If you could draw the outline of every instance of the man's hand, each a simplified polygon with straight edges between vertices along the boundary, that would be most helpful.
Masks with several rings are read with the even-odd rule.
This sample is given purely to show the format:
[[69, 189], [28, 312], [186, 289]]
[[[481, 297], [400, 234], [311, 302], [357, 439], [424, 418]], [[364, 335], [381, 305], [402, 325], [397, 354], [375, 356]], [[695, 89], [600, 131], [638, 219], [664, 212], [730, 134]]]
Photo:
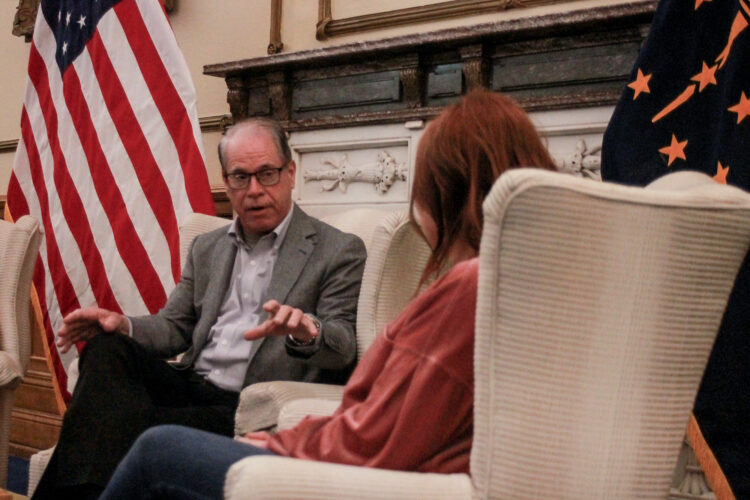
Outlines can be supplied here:
[[245, 340], [254, 340], [268, 336], [281, 336], [289, 334], [297, 341], [303, 343], [309, 342], [317, 336], [319, 332], [313, 321], [308, 317], [304, 315], [303, 311], [288, 305], [283, 305], [275, 300], [270, 300], [263, 305], [263, 308], [269, 315], [266, 321], [254, 328], [244, 333]]
[[63, 320], [63, 325], [58, 332], [58, 338], [57, 343], [62, 353], [66, 353], [70, 348], [78, 342], [85, 341], [93, 337], [103, 330], [107, 332], [119, 332], [124, 334], [128, 334], [128, 322], [124, 315], [104, 309], [93, 307], [78, 309], [68, 314]]

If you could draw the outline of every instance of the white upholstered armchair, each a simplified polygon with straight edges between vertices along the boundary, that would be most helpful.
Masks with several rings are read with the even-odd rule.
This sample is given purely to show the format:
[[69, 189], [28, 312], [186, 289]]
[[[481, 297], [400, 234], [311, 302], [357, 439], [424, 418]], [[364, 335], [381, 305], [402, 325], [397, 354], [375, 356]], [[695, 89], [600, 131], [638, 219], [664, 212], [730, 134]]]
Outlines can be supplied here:
[[30, 293], [33, 272], [37, 257], [41, 236], [38, 221], [30, 216], [22, 216], [14, 224], [0, 219], [0, 487], [5, 487], [7, 478], [8, 448], [10, 429], [10, 421], [15, 389], [20, 383], [29, 360], [31, 348]]
[[666, 499], [693, 401], [733, 283], [750, 241], [750, 196], [736, 188], [719, 185], [703, 174], [680, 172], [653, 189], [622, 187], [535, 170], [515, 170], [502, 176], [485, 202], [485, 226], [481, 244], [475, 351], [474, 441], [471, 453], [471, 476], [396, 472], [268, 456], [249, 457], [232, 466], [225, 481], [225, 499], [331, 498], [451, 498]]

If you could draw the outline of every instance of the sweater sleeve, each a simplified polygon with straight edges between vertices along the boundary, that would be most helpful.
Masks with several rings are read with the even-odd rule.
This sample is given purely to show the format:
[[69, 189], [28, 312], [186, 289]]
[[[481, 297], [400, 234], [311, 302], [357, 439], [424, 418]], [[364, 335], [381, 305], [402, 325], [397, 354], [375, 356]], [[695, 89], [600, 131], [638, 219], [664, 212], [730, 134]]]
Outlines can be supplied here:
[[269, 449], [279, 454], [300, 458], [389, 469], [443, 472], [468, 472], [473, 416], [473, 345], [476, 275], [471, 272], [473, 281], [468, 287], [453, 283], [417, 299], [407, 310], [380, 335], [361, 362], [347, 387], [341, 407], [330, 417], [305, 419], [293, 429], [281, 431], [269, 439]]

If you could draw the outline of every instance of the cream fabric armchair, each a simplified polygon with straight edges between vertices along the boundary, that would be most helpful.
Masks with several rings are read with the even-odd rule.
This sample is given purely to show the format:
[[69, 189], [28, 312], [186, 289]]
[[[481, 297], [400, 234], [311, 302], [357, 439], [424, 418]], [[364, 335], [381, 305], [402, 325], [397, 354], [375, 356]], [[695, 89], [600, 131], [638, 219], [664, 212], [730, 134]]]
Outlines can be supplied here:
[[[703, 174], [679, 173], [656, 189], [622, 187], [535, 170], [514, 170], [500, 177], [484, 204], [485, 226], [481, 244], [475, 351], [474, 443], [471, 453], [471, 475], [440, 475], [386, 471], [278, 457], [253, 456], [233, 464], [225, 479], [226, 499], [415, 498], [449, 498], [666, 499], [695, 395], [737, 271], [750, 243], [750, 196], [735, 188], [719, 185]], [[677, 189], [686, 175], [702, 177], [687, 189]]]
[[0, 219], [0, 486], [5, 487], [7, 480], [8, 446], [10, 430], [10, 422], [15, 390], [21, 381], [30, 357], [31, 346], [30, 309], [31, 302], [30, 295], [32, 276], [37, 258], [41, 235], [38, 221], [30, 216], [22, 216], [14, 224]]
[[[334, 218], [324, 218], [325, 221], [345, 231], [357, 234], [365, 241], [368, 254], [365, 267], [357, 310], [357, 338], [359, 360], [386, 323], [393, 319], [414, 294], [418, 287], [421, 274], [430, 252], [426, 243], [413, 228], [405, 211], [370, 213], [361, 209], [344, 211]], [[242, 391], [235, 419], [235, 434], [240, 435], [262, 429], [272, 429], [276, 427], [280, 411], [286, 404], [299, 399], [304, 399], [313, 406], [305, 406], [305, 414], [324, 414], [337, 406], [343, 394], [343, 386], [284, 381], [253, 384]]]

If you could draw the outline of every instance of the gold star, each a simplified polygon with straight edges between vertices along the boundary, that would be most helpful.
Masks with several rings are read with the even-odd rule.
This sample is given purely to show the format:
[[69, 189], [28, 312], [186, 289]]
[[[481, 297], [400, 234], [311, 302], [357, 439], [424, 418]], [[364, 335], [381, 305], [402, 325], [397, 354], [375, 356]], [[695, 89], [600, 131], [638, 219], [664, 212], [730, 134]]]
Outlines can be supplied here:
[[713, 178], [717, 182], [723, 184], [727, 184], [727, 176], [730, 168], [729, 166], [725, 167], [722, 166], [721, 162], [718, 162], [717, 168], [717, 172]]
[[695, 3], [695, 10], [696, 10], [705, 2], [710, 2], [713, 0], [696, 0]]
[[691, 80], [699, 83], [699, 91], [703, 91], [705, 87], [711, 84], [715, 85], [717, 84], [715, 76], [716, 71], [718, 68], [718, 64], [710, 67], [703, 61], [701, 72], [692, 77]]
[[747, 97], [743, 90], [741, 97], [740, 102], [734, 106], [729, 108], [729, 111], [734, 112], [738, 114], [737, 121], [738, 124], [743, 121], [746, 116], [750, 115], [750, 101]]
[[665, 154], [669, 156], [668, 163], [669, 167], [677, 157], [686, 161], [685, 148], [689, 142], [686, 140], [681, 142], [677, 140], [676, 136], [673, 133], [672, 137], [671, 144], [660, 149], [659, 148], [659, 152]]
[[639, 67], [636, 80], [627, 85], [635, 91], [634, 94], [633, 100], [637, 99], [641, 92], [650, 93], [649, 82], [653, 74], [644, 75]]

